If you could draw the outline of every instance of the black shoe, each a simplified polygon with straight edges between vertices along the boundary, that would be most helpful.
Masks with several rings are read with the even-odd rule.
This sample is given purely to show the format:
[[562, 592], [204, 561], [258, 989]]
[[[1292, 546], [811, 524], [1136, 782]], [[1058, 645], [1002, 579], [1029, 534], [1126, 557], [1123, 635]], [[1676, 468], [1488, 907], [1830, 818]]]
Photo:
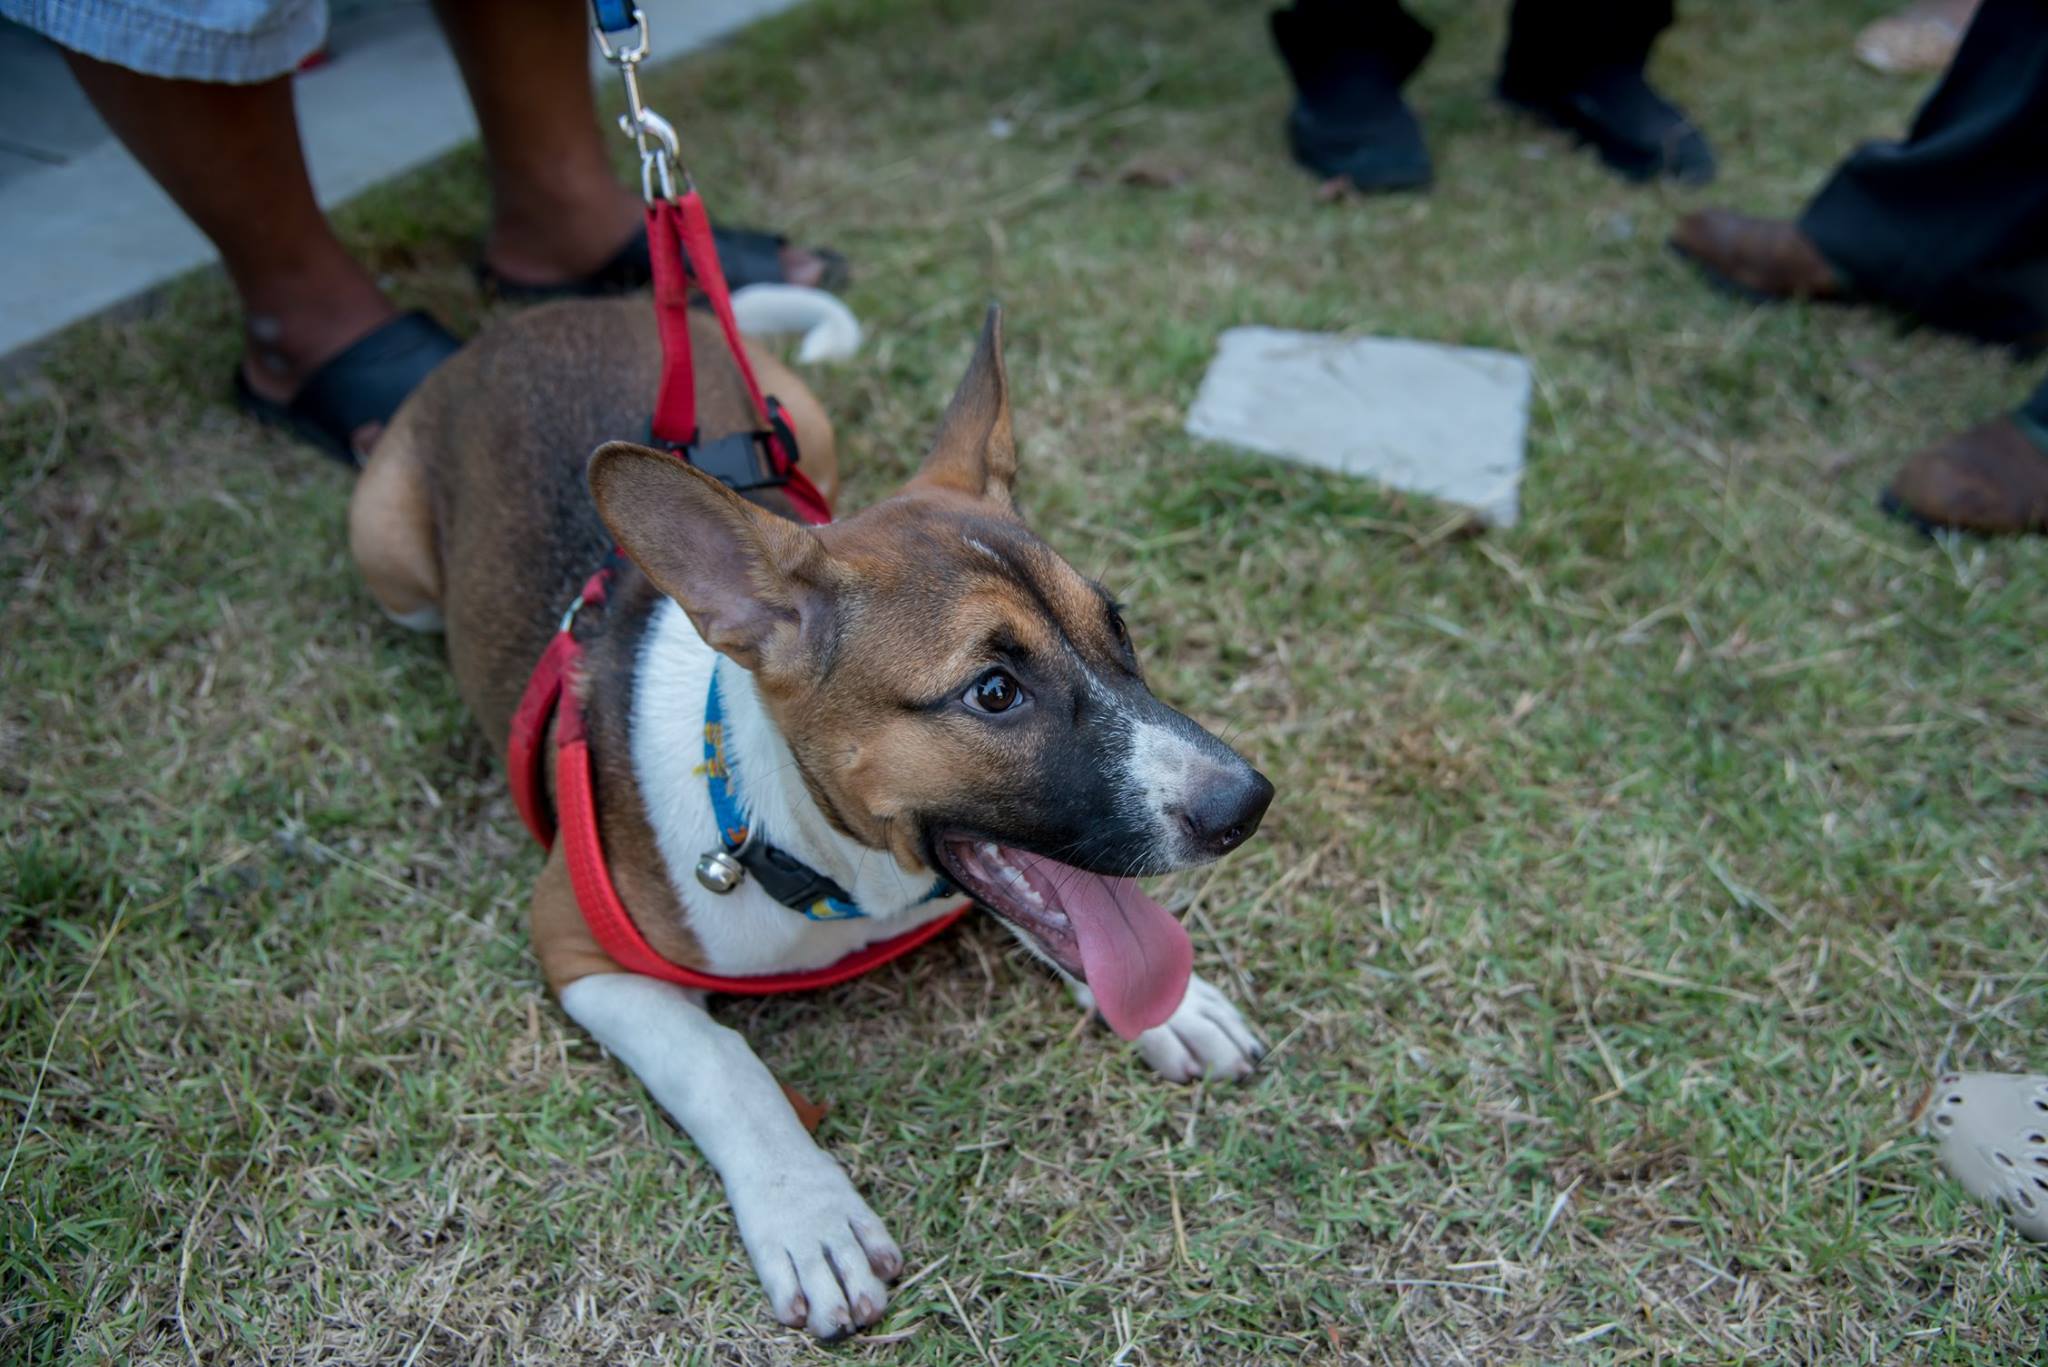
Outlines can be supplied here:
[[1286, 123], [1290, 149], [1296, 162], [1325, 180], [1341, 179], [1361, 192], [1390, 192], [1427, 187], [1433, 178], [1433, 167], [1416, 118], [1397, 97], [1394, 109], [1380, 120], [1324, 120], [1297, 100]]
[[1295, 161], [1321, 178], [1346, 180], [1359, 190], [1373, 192], [1419, 188], [1431, 182], [1432, 166], [1418, 121], [1399, 93], [1402, 84], [1427, 52], [1431, 40], [1425, 29], [1388, 35], [1320, 32], [1308, 27], [1294, 11], [1281, 10], [1270, 16], [1275, 43], [1290, 72], [1297, 97], [1286, 124], [1289, 145]]
[[1716, 174], [1715, 158], [1704, 136], [1680, 109], [1651, 89], [1639, 67], [1609, 67], [1591, 73], [1568, 88], [1547, 89], [1526, 85], [1504, 71], [1497, 88], [1500, 99], [1547, 123], [1571, 133], [1593, 146], [1607, 165], [1628, 179], [1645, 182], [1661, 176], [1694, 185], [1709, 183]]
[[1388, 192], [1421, 188], [1432, 182], [1433, 168], [1417, 119], [1395, 91], [1389, 90], [1386, 106], [1366, 113], [1321, 114], [1299, 98], [1288, 116], [1287, 131], [1290, 149], [1296, 162], [1325, 180], [1342, 179], [1361, 192]]

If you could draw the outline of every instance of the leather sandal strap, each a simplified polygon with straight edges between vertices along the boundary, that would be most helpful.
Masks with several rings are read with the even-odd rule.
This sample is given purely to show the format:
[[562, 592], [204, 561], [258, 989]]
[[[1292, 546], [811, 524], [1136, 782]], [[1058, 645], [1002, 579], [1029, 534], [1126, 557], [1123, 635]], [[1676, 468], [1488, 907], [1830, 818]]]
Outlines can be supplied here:
[[424, 311], [405, 313], [366, 335], [326, 362], [305, 380], [287, 408], [293, 418], [341, 436], [345, 443], [347, 436], [367, 423], [388, 422], [399, 406], [433, 368], [461, 347], [460, 341]]

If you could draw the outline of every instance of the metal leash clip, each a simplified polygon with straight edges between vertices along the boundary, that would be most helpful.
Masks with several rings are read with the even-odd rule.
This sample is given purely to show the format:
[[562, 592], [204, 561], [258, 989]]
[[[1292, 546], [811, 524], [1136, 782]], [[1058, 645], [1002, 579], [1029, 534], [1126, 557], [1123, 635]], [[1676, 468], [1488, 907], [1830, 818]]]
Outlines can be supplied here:
[[650, 29], [643, 11], [636, 6], [631, 10], [633, 39], [613, 44], [601, 23], [593, 23], [593, 32], [603, 58], [619, 71], [626, 95], [628, 110], [619, 117], [620, 130], [633, 140], [641, 158], [641, 179], [644, 199], [651, 204], [660, 200], [676, 199], [678, 183], [686, 189], [694, 188], [687, 171], [681, 164], [679, 136], [670, 122], [646, 106], [642, 98], [637, 69], [651, 51]]

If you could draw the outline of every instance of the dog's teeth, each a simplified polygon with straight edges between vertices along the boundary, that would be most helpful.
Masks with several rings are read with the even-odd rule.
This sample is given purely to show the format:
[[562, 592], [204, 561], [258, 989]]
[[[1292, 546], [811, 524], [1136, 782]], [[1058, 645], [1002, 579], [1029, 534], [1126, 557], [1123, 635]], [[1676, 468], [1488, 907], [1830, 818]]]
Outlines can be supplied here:
[[978, 874], [1003, 887], [1026, 907], [1041, 911], [1045, 910], [1045, 902], [1037, 890], [1020, 868], [1005, 858], [1001, 847], [989, 840], [973, 843], [972, 849], [979, 862]]

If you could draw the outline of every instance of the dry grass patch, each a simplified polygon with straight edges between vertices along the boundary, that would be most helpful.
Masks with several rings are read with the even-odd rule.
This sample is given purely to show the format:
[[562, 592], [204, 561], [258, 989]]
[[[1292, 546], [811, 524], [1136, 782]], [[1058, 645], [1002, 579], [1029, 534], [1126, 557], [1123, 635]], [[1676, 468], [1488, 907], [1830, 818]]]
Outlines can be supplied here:
[[[914, 1272], [879, 1333], [833, 1353], [891, 1362], [2023, 1362], [2048, 1338], [2048, 1263], [1938, 1178], [1904, 1108], [1936, 1067], [2042, 1068], [2048, 919], [2048, 545], [1917, 542], [1870, 507], [1889, 466], [1918, 443], [2017, 401], [2032, 372], [1849, 309], [1757, 310], [1707, 293], [1659, 245], [1694, 193], [1626, 188], [1484, 96], [1504, 6], [1427, 5], [1443, 41], [1416, 89], [1443, 172], [1430, 197], [1323, 206], [1279, 153], [1283, 92], [1257, 6], [818, 2], [657, 78], [722, 217], [780, 223], [851, 252], [871, 349], [819, 379], [861, 502], [909, 470], [993, 293], [1009, 305], [1027, 510], [1056, 544], [1119, 591], [1160, 692], [1229, 733], [1280, 785], [1266, 832], [1221, 867], [1179, 881], [1205, 967], [1235, 986], [1278, 1050], [1249, 1087], [1164, 1088], [981, 923], [840, 992], [721, 1008], [783, 1076], [837, 1104], [823, 1135], [907, 1248]], [[19, 1362], [792, 1362], [823, 1354], [768, 1322], [714, 1185], [693, 1151], [545, 998], [520, 925], [536, 860], [431, 646], [383, 627], [351, 578], [334, 470], [233, 417], [223, 399], [237, 338], [223, 285], [198, 277], [144, 321], [82, 328], [0, 419], [0, 794], [1, 1095], [0, 1355]], [[1246, 321], [1415, 335], [1526, 351], [1540, 378], [1525, 523], [1508, 534], [1461, 537], [1440, 508], [1194, 445], [1178, 429], [1216, 331]], [[1880, 3], [1692, 5], [1658, 61], [1724, 152], [1719, 201], [1785, 211], [1852, 140], [1898, 128], [1916, 92], [1853, 66], [1846, 40]], [[404, 300], [477, 324], [466, 271], [485, 195], [468, 153], [364, 199], [344, 224]]]

